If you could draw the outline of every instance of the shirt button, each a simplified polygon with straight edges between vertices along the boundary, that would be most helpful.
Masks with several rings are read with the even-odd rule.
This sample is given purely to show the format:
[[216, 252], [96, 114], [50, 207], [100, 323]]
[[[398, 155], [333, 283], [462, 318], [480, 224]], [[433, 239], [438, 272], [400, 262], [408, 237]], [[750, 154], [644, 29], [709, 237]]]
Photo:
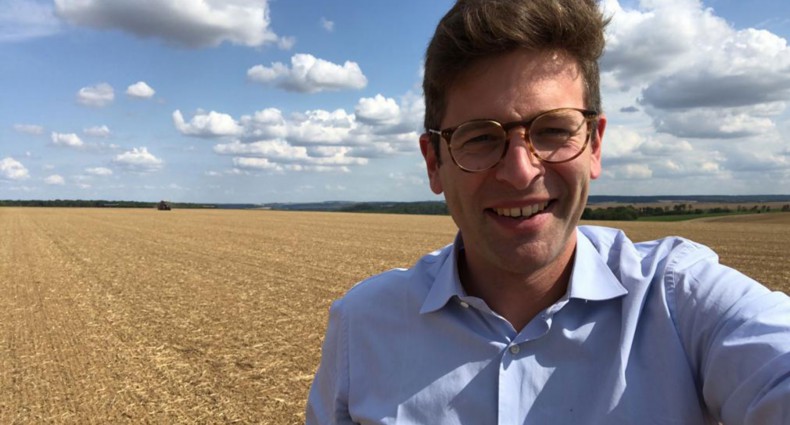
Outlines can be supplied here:
[[512, 345], [509, 349], [512, 354], [518, 354], [520, 351], [520, 347], [517, 345]]
[[467, 302], [461, 301], [460, 300], [460, 305], [464, 308], [469, 308], [469, 304]]

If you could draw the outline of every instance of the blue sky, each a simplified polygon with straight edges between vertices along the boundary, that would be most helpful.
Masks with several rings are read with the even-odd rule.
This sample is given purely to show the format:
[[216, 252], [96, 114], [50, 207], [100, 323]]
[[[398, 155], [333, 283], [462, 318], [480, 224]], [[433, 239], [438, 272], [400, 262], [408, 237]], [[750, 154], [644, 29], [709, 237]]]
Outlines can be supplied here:
[[[424, 107], [420, 87], [423, 52], [437, 22], [453, 2], [445, 0], [402, 0], [397, 2], [285, 0], [112, 0], [0, 0], [0, 199], [94, 199], [197, 202], [289, 202], [335, 200], [417, 200], [440, 199], [430, 192], [417, 142]], [[790, 5], [785, 1], [604, 0], [600, 6], [613, 17], [602, 67], [602, 92], [609, 125], [604, 141], [604, 175], [592, 185], [592, 194], [626, 195], [790, 193], [790, 47]]]

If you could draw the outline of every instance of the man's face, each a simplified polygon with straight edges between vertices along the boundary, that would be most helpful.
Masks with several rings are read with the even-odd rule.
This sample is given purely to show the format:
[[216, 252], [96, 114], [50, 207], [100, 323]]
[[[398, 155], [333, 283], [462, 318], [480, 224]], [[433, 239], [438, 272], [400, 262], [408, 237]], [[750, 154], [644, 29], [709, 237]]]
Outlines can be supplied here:
[[[584, 152], [572, 161], [558, 164], [543, 163], [531, 154], [525, 141], [523, 127], [511, 130], [508, 135], [510, 142], [506, 155], [498, 165], [486, 171], [471, 173], [463, 172], [452, 161], [445, 141], [441, 142], [441, 166], [427, 136], [421, 136], [421, 148], [427, 165], [431, 188], [437, 194], [444, 192], [449, 211], [461, 231], [465, 247], [465, 259], [470, 269], [484, 273], [489, 278], [502, 275], [523, 276], [547, 270], [553, 267], [564, 268], [575, 249], [575, 228], [586, 204], [589, 182], [600, 174], [601, 140], [605, 126], [605, 118], [599, 118], [597, 130]], [[583, 78], [575, 61], [560, 53], [517, 50], [507, 54], [479, 61], [462, 75], [450, 88], [447, 97], [447, 109], [440, 128], [454, 127], [472, 119], [493, 119], [503, 123], [530, 119], [543, 112], [558, 108], [585, 108]], [[526, 216], [512, 217], [515, 211]]]

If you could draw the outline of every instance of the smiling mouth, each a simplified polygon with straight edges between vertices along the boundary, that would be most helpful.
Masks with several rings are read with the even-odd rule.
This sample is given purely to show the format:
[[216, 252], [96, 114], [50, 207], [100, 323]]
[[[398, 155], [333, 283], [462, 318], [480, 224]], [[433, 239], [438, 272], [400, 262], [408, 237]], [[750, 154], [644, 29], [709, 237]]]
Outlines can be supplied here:
[[545, 210], [551, 202], [548, 201], [540, 203], [526, 206], [522, 207], [506, 208], [498, 208], [492, 209], [496, 214], [500, 216], [515, 218], [529, 218]]

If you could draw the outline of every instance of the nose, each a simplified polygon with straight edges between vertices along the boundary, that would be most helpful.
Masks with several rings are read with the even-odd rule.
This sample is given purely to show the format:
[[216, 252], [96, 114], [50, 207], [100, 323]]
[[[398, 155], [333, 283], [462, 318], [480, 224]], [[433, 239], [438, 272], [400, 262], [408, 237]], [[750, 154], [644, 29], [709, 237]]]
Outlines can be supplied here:
[[507, 152], [502, 160], [496, 168], [496, 179], [509, 184], [514, 188], [520, 190], [527, 188], [535, 178], [541, 175], [545, 170], [542, 162], [532, 153], [524, 135], [523, 131], [511, 131], [509, 135], [510, 139]]

